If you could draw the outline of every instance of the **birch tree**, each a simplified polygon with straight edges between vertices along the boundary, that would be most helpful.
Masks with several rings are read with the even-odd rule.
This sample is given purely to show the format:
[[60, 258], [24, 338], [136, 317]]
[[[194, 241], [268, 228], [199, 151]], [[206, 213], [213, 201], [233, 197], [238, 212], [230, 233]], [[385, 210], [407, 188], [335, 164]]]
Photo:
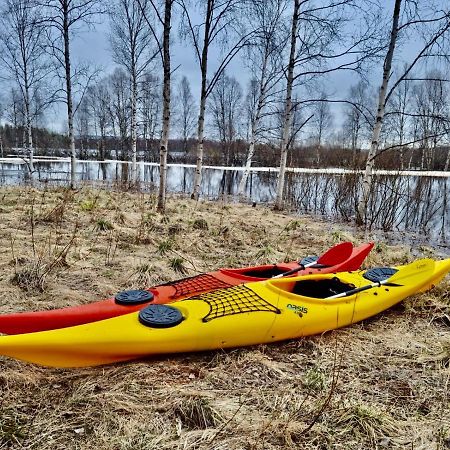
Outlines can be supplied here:
[[163, 101], [161, 143], [160, 146], [160, 178], [157, 207], [158, 211], [164, 213], [166, 204], [167, 178], [167, 166], [168, 144], [170, 131], [171, 97], [171, 69], [170, 46], [170, 37], [173, 0], [165, 0], [164, 17], [161, 21], [163, 28], [162, 57], [163, 71], [163, 91], [162, 93]]
[[212, 125], [221, 143], [223, 153], [225, 153], [225, 165], [227, 166], [234, 163], [234, 157], [233, 145], [236, 140], [240, 126], [240, 110], [242, 94], [242, 90], [237, 80], [233, 77], [229, 77], [223, 72], [211, 94], [211, 105]]
[[243, 175], [238, 186], [238, 195], [243, 198], [247, 181], [255, 151], [255, 146], [261, 134], [261, 123], [263, 119], [275, 87], [280, 78], [281, 60], [280, 62], [281, 47], [285, 42], [283, 30], [283, 16], [286, 6], [286, 0], [252, 0], [248, 6], [249, 29], [256, 30], [249, 43], [248, 50], [245, 54], [246, 64], [250, 69], [252, 77], [249, 93], [251, 94], [250, 101], [249, 145]]
[[391, 105], [391, 111], [390, 111], [392, 126], [392, 133], [398, 147], [400, 163], [400, 169], [402, 170], [405, 168], [404, 145], [407, 141], [409, 131], [408, 128], [411, 117], [411, 100], [412, 94], [411, 83], [409, 80], [405, 80], [392, 96]]
[[[416, 2], [406, 2], [403, 24], [401, 20], [402, 4], [403, 0], [395, 0], [391, 24], [388, 49], [384, 59], [382, 81], [378, 94], [378, 101], [376, 118], [372, 131], [371, 145], [368, 153], [362, 183], [361, 195], [358, 203], [357, 220], [358, 225], [366, 223], [375, 162], [377, 156], [380, 152], [380, 139], [387, 102], [400, 85], [412, 76], [414, 71], [431, 56], [435, 59], [444, 56], [448, 53], [444, 47], [450, 27], [450, 9], [448, 5], [441, 5], [436, 9], [433, 3], [422, 5]], [[402, 72], [389, 88], [389, 83], [394, 76], [391, 72], [398, 38], [412, 38], [421, 41], [419, 49], [409, 61]]]
[[144, 140], [145, 154], [147, 159], [153, 161], [153, 148], [155, 139], [160, 136], [159, 119], [162, 100], [160, 90], [160, 79], [147, 71], [142, 78], [140, 85], [139, 111], [141, 119], [142, 136]]
[[[0, 126], [0, 157], [3, 158], [4, 156], [4, 150], [3, 131], [3, 127]], [[0, 94], [0, 123], [1, 123], [3, 118], [4, 112], [4, 105], [3, 101], [5, 100], [3, 98]]]
[[114, 7], [110, 13], [111, 23], [111, 28], [110, 39], [115, 62], [123, 66], [129, 75], [130, 83], [131, 129], [131, 155], [132, 161], [131, 182], [136, 184], [137, 176], [137, 113], [138, 91], [139, 82], [153, 59], [156, 55], [154, 51], [154, 38], [144, 18], [143, 10], [148, 15], [151, 5], [150, 0], [130, 0], [116, 0]]
[[162, 99], [163, 99], [161, 127], [160, 152], [160, 174], [158, 195], [157, 210], [162, 213], [165, 213], [167, 182], [167, 165], [168, 145], [170, 130], [171, 100], [171, 62], [170, 47], [172, 19], [172, 11], [175, 0], [163, 0], [164, 7], [162, 13], [152, 0], [151, 3], [156, 19], [157, 25], [162, 28], [162, 39], [158, 37], [156, 25], [150, 22], [150, 18], [142, 6], [142, 0], [138, 0], [143, 16], [156, 40], [162, 64], [163, 72]]
[[[195, 175], [191, 198], [198, 199], [201, 184], [204, 146], [205, 113], [207, 100], [226, 67], [246, 44], [249, 36], [236, 34], [237, 13], [244, 0], [207, 0], [198, 3], [201, 11], [196, 11], [190, 7], [194, 3], [190, 0], [179, 0], [183, 15], [182, 36], [188, 38], [193, 45], [200, 72], [201, 82], [196, 140], [197, 153]], [[210, 72], [210, 54], [211, 48], [222, 44], [223, 50], [216, 62], [216, 67], [211, 77]]]
[[182, 149], [185, 155], [188, 153], [188, 141], [192, 136], [195, 124], [195, 105], [189, 82], [186, 76], [183, 76], [178, 87], [178, 108], [177, 121], [179, 126], [179, 130], [183, 144]]
[[100, 161], [104, 161], [107, 155], [106, 148], [106, 141], [107, 133], [111, 125], [111, 95], [107, 83], [107, 79], [103, 79], [90, 90], [90, 102], [89, 102], [92, 113], [96, 135], [100, 137], [100, 140], [98, 146], [98, 157]]
[[7, 107], [7, 120], [13, 124], [14, 130], [14, 142], [13, 144], [16, 149], [20, 146], [23, 146], [23, 142], [19, 141], [19, 137], [20, 129], [25, 129], [24, 110], [23, 97], [19, 91], [16, 87], [12, 87], [9, 93]]
[[[76, 105], [74, 105], [74, 84], [86, 70], [76, 69], [74, 71], [71, 52], [72, 40], [76, 31], [79, 31], [82, 26], [92, 23], [96, 16], [103, 12], [101, 8], [102, 3], [101, 0], [36, 0], [38, 6], [43, 9], [45, 16], [45, 22], [49, 25], [48, 38], [49, 38], [48, 47], [55, 60], [57, 68], [62, 70], [61, 78], [63, 82], [64, 101], [67, 109], [67, 122], [71, 164], [70, 181], [70, 187], [74, 190], [76, 182], [76, 155], [74, 125], [74, 116], [76, 109]], [[90, 84], [88, 79], [84, 86], [83, 90]]]
[[35, 96], [38, 88], [42, 88], [44, 79], [48, 76], [49, 72], [44, 46], [44, 30], [42, 24], [42, 17], [34, 0], [6, 0], [2, 13], [2, 17], [0, 21], [0, 38], [1, 42], [0, 53], [0, 58], [17, 87], [23, 102], [24, 124], [26, 129], [25, 134], [25, 145], [28, 158], [28, 167], [31, 175], [34, 169], [33, 156], [33, 141], [32, 124], [35, 113], [39, 113], [39, 108], [34, 108]]
[[294, 71], [296, 60], [297, 38], [301, 1], [299, 0], [294, 0], [291, 25], [289, 61], [287, 66], [286, 81], [286, 92], [284, 108], [283, 122], [281, 144], [280, 164], [276, 195], [275, 206], [276, 209], [282, 209], [284, 187], [288, 148], [289, 144], [289, 134], [292, 122], [292, 96], [294, 80]]
[[372, 47], [372, 42], [379, 32], [379, 26], [375, 18], [377, 11], [372, 4], [363, 15], [361, 15], [362, 3], [355, 0], [343, 0], [337, 1], [331, 0], [317, 4], [309, 0], [294, 0], [291, 16], [290, 35], [287, 62], [284, 66], [285, 74], [284, 122], [281, 143], [280, 166], [276, 192], [275, 209], [281, 209], [283, 205], [283, 199], [290, 127], [292, 119], [292, 94], [294, 86], [300, 86], [304, 89], [311, 80], [317, 82], [319, 78], [338, 71], [351, 71], [360, 72], [365, 62], [378, 54], [379, 48], [378, 43]]
[[327, 133], [329, 133], [332, 125], [333, 117], [330, 108], [329, 103], [327, 103], [327, 96], [323, 91], [320, 96], [320, 101], [315, 104], [314, 111], [314, 115], [312, 121], [313, 125], [315, 129], [314, 136], [316, 151], [316, 166], [320, 168], [320, 154], [323, 140]]
[[74, 117], [75, 121], [75, 128], [77, 132], [78, 139], [80, 150], [80, 154], [82, 159], [87, 159], [88, 155], [87, 150], [89, 148], [85, 147], [88, 143], [89, 138], [91, 129], [91, 114], [90, 101], [89, 96], [85, 96], [81, 102]]
[[131, 112], [129, 92], [129, 79], [127, 74], [122, 68], [117, 68], [110, 77], [111, 101], [111, 110], [110, 115], [112, 122], [113, 132], [114, 136], [120, 138], [120, 157], [118, 153], [119, 148], [116, 148], [116, 159], [127, 160], [129, 147], [128, 142], [129, 132], [131, 125]]
[[422, 150], [420, 168], [432, 170], [436, 151], [438, 145], [446, 135], [449, 128], [449, 110], [447, 102], [449, 97], [449, 91], [444, 81], [445, 77], [439, 72], [435, 71], [427, 74], [427, 78], [413, 89], [415, 108], [415, 117], [420, 140], [420, 146]]

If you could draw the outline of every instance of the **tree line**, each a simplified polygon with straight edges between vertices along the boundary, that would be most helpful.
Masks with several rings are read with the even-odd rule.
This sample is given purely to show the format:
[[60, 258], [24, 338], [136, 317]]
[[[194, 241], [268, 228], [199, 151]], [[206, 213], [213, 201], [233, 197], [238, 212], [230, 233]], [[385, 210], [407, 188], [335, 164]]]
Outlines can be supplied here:
[[[9, 125], [9, 136], [3, 126], [0, 138], [0, 149], [11, 143], [11, 128], [16, 130], [15, 147], [24, 146], [30, 174], [34, 171], [33, 156], [38, 130], [45, 127], [45, 118], [53, 104], [65, 104], [67, 139], [61, 143], [67, 147], [71, 158], [71, 186], [75, 185], [77, 158], [89, 156], [94, 141], [100, 160], [110, 156], [131, 161], [130, 184], [137, 182], [137, 159], [158, 155], [160, 166], [158, 209], [164, 211], [169, 140], [177, 143], [177, 151], [189, 156], [196, 165], [192, 199], [200, 196], [205, 151], [219, 151], [223, 165], [242, 164], [245, 168], [237, 191], [244, 197], [247, 178], [255, 159], [276, 162], [280, 168], [274, 207], [282, 209], [286, 168], [299, 160], [315, 167], [328, 166], [334, 157], [352, 167], [363, 168], [358, 216], [360, 223], [364, 222], [370, 198], [373, 170], [378, 160], [390, 161], [398, 169], [450, 169], [448, 87], [450, 8], [443, 0], [418, 1], [396, 0], [389, 2], [365, 0], [115, 0], [107, 4], [98, 0], [2, 0], [1, 4], [0, 35], [0, 82], [3, 88], [0, 103], [0, 118]], [[106, 74], [91, 64], [73, 61], [73, 41], [90, 27], [106, 20], [109, 25], [110, 54], [115, 66], [113, 73]], [[196, 73], [188, 78], [175, 57], [174, 46], [189, 54], [196, 67]]]

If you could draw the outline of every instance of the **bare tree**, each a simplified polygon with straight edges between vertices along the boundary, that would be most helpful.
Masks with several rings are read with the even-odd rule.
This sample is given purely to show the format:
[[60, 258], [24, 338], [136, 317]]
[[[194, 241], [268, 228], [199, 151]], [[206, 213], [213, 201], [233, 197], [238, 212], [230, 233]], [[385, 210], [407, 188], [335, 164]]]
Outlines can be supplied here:
[[285, 78], [286, 82], [283, 135], [281, 145], [280, 171], [278, 179], [275, 209], [281, 209], [283, 205], [283, 197], [289, 135], [289, 130], [291, 125], [292, 99], [293, 84], [306, 86], [312, 80], [317, 81], [318, 77], [323, 77], [336, 71], [361, 71], [364, 63], [376, 56], [379, 50], [379, 45], [371, 46], [372, 42], [379, 32], [377, 22], [372, 18], [370, 21], [366, 14], [376, 15], [378, 11], [372, 6], [361, 17], [355, 12], [361, 10], [361, 4], [363, 0], [357, 2], [353, 0], [331, 0], [317, 4], [309, 0], [294, 0], [291, 21], [291, 27], [288, 62], [285, 66]]
[[23, 147], [23, 139], [21, 145], [19, 139], [19, 131], [25, 129], [25, 121], [24, 104], [23, 97], [17, 88], [10, 88], [6, 110], [7, 114], [7, 120], [14, 125], [14, 147], [18, 149], [19, 145]]
[[[76, 79], [81, 75], [80, 71], [73, 70], [71, 55], [71, 40], [75, 32], [79, 30], [80, 26], [91, 23], [94, 18], [103, 11], [101, 9], [101, 0], [36, 0], [37, 4], [44, 10], [45, 18], [46, 23], [50, 25], [50, 30], [48, 34], [49, 40], [49, 48], [56, 62], [58, 68], [63, 70], [61, 77], [64, 83], [65, 102], [67, 107], [67, 116], [68, 134], [70, 145], [71, 165], [70, 184], [72, 189], [75, 188], [76, 162], [76, 154], [74, 128], [74, 116], [76, 108], [74, 105], [74, 79]], [[89, 80], [85, 83], [84, 90], [89, 84]]]
[[164, 0], [164, 9], [163, 13], [159, 11], [155, 3], [150, 1], [157, 19], [157, 24], [162, 27], [163, 35], [162, 40], [157, 37], [157, 33], [156, 26], [151, 23], [147, 14], [144, 8], [142, 8], [141, 0], [138, 0], [141, 7], [141, 11], [156, 40], [158, 47], [163, 69], [163, 83], [162, 96], [163, 100], [161, 133], [160, 146], [160, 175], [158, 197], [157, 210], [162, 213], [165, 213], [167, 182], [167, 165], [168, 145], [170, 130], [171, 100], [171, 62], [170, 47], [172, 15], [172, 10], [175, 0]]
[[[182, 34], [190, 38], [193, 45], [201, 76], [201, 83], [197, 129], [197, 158], [193, 190], [191, 197], [197, 200], [200, 192], [203, 158], [205, 113], [207, 100], [219, 78], [230, 62], [247, 43], [248, 35], [239, 35], [235, 38], [230, 37], [236, 29], [237, 13], [243, 1], [239, 0], [208, 0], [197, 3], [201, 6], [200, 13], [189, 8], [191, 0], [179, 0], [183, 13], [183, 21]], [[221, 43], [225, 49], [218, 59], [217, 67], [208, 80], [210, 60], [210, 51], [213, 46]]]
[[412, 82], [406, 79], [395, 92], [391, 98], [390, 104], [387, 105], [388, 109], [386, 116], [389, 120], [391, 124], [391, 134], [398, 146], [400, 162], [400, 168], [402, 171], [405, 167], [404, 152], [404, 143], [408, 141], [408, 126], [410, 123], [412, 107], [411, 103], [412, 89], [411, 90]]
[[26, 136], [25, 145], [28, 156], [28, 166], [31, 175], [33, 171], [33, 145], [32, 126], [35, 113], [39, 113], [39, 108], [34, 108], [35, 95], [42, 87], [43, 81], [49, 72], [44, 50], [43, 37], [42, 16], [34, 0], [6, 0], [0, 23], [0, 37], [1, 41], [0, 58], [17, 85], [23, 102], [24, 111], [24, 124], [26, 128]]
[[129, 91], [129, 79], [127, 73], [118, 67], [113, 73], [110, 78], [111, 100], [111, 108], [110, 115], [112, 123], [113, 135], [120, 138], [120, 156], [119, 158], [118, 148], [116, 148], [116, 159], [128, 160], [128, 140], [131, 123], [131, 113]]
[[170, 47], [170, 37], [172, 10], [174, 0], [165, 0], [164, 19], [160, 19], [163, 27], [162, 57], [163, 71], [163, 91], [162, 95], [163, 99], [162, 126], [160, 152], [160, 180], [158, 196], [158, 203], [157, 208], [159, 212], [165, 213], [167, 184], [167, 163], [168, 145], [170, 130], [171, 98], [171, 70]]
[[414, 115], [417, 122], [417, 131], [421, 135], [417, 136], [420, 140], [420, 146], [422, 151], [421, 158], [421, 169], [432, 169], [436, 149], [440, 141], [444, 138], [446, 134], [445, 130], [449, 128], [449, 111], [447, 103], [449, 96], [448, 88], [443, 80], [445, 77], [438, 71], [427, 73], [427, 79], [423, 81], [413, 89], [414, 98], [415, 102]]
[[347, 137], [346, 142], [349, 142], [352, 153], [352, 166], [357, 167], [361, 150], [362, 141], [366, 138], [368, 127], [370, 123], [367, 119], [372, 118], [369, 114], [370, 111], [368, 107], [368, 85], [363, 81], [359, 81], [358, 83], [350, 87], [348, 96], [349, 102], [345, 106], [344, 112], [345, 118], [343, 126], [345, 136]]
[[78, 108], [74, 117], [75, 119], [75, 124], [80, 146], [80, 154], [82, 159], [87, 159], [88, 155], [87, 150], [89, 149], [84, 147], [88, 142], [90, 134], [91, 124], [91, 116], [90, 99], [87, 94], [80, 103], [79, 108]]
[[322, 92], [320, 96], [320, 101], [314, 105], [314, 115], [312, 121], [314, 128], [314, 136], [316, 151], [316, 166], [319, 167], [320, 165], [320, 153], [323, 140], [327, 133], [329, 133], [333, 121], [333, 117], [331, 112], [329, 103], [327, 103], [327, 96], [325, 92]]
[[[447, 154], [444, 166], [444, 171], [449, 171], [450, 167], [450, 145], [447, 151]], [[450, 133], [447, 133], [447, 141], [450, 136]]]
[[131, 155], [132, 159], [131, 182], [134, 183], [137, 181], [137, 113], [138, 91], [139, 81], [156, 55], [153, 49], [154, 39], [153, 35], [144, 18], [142, 11], [148, 16], [151, 5], [151, 0], [116, 0], [114, 7], [110, 13], [111, 21], [111, 31], [110, 38], [115, 62], [125, 67], [130, 79], [131, 95], [130, 94], [131, 116]]
[[[358, 205], [357, 223], [362, 224], [366, 222], [368, 206], [372, 183], [372, 178], [375, 160], [379, 153], [380, 137], [387, 103], [400, 84], [409, 78], [415, 68], [430, 57], [438, 58], [448, 54], [443, 47], [445, 43], [445, 38], [450, 28], [450, 7], [442, 5], [435, 9], [435, 5], [426, 3], [422, 5], [416, 2], [406, 2], [404, 22], [400, 24], [402, 0], [395, 0], [388, 49], [384, 61], [382, 83], [379, 90], [377, 112], [373, 128], [370, 148], [367, 157], [362, 184], [362, 189]], [[393, 79], [391, 71], [397, 42], [399, 36], [409, 37], [413, 29], [415, 38], [423, 40], [418, 51], [406, 65], [404, 69], [388, 91], [389, 81]]]
[[247, 16], [250, 23], [250, 28], [255, 30], [246, 53], [246, 60], [253, 76], [250, 85], [248, 100], [250, 122], [249, 146], [244, 171], [238, 189], [238, 195], [243, 198], [247, 180], [255, 151], [255, 146], [262, 132], [261, 124], [275, 87], [279, 80], [281, 63], [280, 58], [280, 48], [285, 43], [284, 34], [280, 31], [286, 4], [286, 0], [254, 0], [249, 3]]
[[178, 98], [179, 100], [178, 111], [179, 109], [178, 118], [179, 127], [183, 144], [183, 152], [187, 155], [188, 149], [188, 141], [192, 136], [195, 125], [195, 105], [190, 86], [189, 81], [186, 76], [183, 76], [178, 87]]
[[[2, 128], [0, 124], [0, 157], [4, 158], [4, 151], [3, 132], [3, 126]], [[3, 118], [4, 112], [4, 107], [3, 98], [0, 94], [0, 123], [1, 123]]]
[[88, 91], [89, 104], [92, 112], [93, 121], [97, 136], [100, 136], [100, 140], [98, 144], [98, 157], [102, 162], [106, 157], [106, 141], [107, 133], [111, 125], [112, 119], [111, 115], [112, 101], [110, 90], [108, 88], [108, 78], [101, 80]]
[[145, 149], [144, 149], [146, 157], [153, 160], [153, 148], [155, 139], [160, 136], [160, 129], [157, 127], [160, 125], [159, 116], [160, 116], [161, 104], [160, 79], [148, 72], [144, 74], [140, 83], [140, 88], [139, 109], [141, 120], [142, 134], [144, 141]]
[[277, 191], [275, 203], [275, 209], [282, 209], [284, 185], [287, 157], [289, 142], [289, 133], [292, 121], [292, 96], [294, 80], [294, 71], [296, 60], [298, 24], [299, 20], [301, 1], [299, 0], [294, 0], [291, 28], [289, 61], [287, 66], [286, 83], [286, 92], [284, 112], [284, 123], [282, 129], [281, 151], [280, 166], [277, 187]]
[[242, 90], [238, 82], [235, 78], [226, 76], [223, 72], [211, 94], [211, 105], [212, 121], [213, 127], [222, 145], [222, 149], [225, 156], [225, 166], [234, 163], [235, 152], [233, 146], [235, 143], [240, 125], [240, 110], [242, 95]]

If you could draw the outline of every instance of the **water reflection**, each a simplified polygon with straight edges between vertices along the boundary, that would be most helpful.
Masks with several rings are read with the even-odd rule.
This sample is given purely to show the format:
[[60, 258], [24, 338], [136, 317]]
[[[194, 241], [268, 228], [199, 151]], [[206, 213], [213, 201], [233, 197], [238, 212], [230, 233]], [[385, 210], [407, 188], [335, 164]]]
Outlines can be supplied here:
[[[450, 183], [447, 178], [441, 177], [375, 175], [368, 211], [367, 221], [371, 227], [383, 230], [416, 231], [439, 239], [443, 242], [450, 242], [450, 230], [448, 224], [450, 214], [449, 195]], [[303, 213], [318, 214], [345, 221], [352, 221], [355, 216], [360, 186], [360, 175], [352, 173], [334, 174], [312, 173], [288, 173], [286, 179], [286, 201], [294, 209]], [[113, 161], [100, 162], [90, 161], [79, 161], [78, 165], [77, 180], [87, 183], [100, 181], [104, 183], [126, 185], [129, 179], [129, 164]], [[202, 189], [202, 196], [212, 199], [225, 195], [235, 195], [242, 172], [237, 170], [225, 170], [218, 168], [205, 168], [203, 172]], [[268, 170], [252, 172], [247, 181], [247, 194], [251, 201], [260, 202], [270, 202], [274, 200], [276, 191], [277, 172]], [[36, 172], [34, 179], [40, 182], [55, 184], [68, 184], [70, 173], [69, 161], [35, 161]], [[168, 191], [175, 193], [191, 193], [193, 185], [194, 166], [170, 165], [168, 169]], [[0, 162], [0, 183], [4, 185], [21, 184], [27, 182], [27, 166], [16, 161]], [[138, 163], [138, 177], [144, 190], [153, 190], [157, 188], [159, 177], [159, 169], [156, 164]]]

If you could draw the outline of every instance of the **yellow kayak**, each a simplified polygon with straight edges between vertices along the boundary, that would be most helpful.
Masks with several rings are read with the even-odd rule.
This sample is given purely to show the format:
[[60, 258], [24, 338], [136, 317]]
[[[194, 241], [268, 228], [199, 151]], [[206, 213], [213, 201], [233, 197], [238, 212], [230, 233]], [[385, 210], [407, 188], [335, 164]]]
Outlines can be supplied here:
[[429, 289], [439, 282], [450, 270], [450, 259], [438, 262], [428, 259], [422, 259], [408, 265], [395, 268], [322, 275], [315, 275], [250, 283], [204, 294], [168, 305], [151, 305], [141, 311], [101, 321], [68, 328], [18, 335], [0, 337], [0, 354], [43, 365], [58, 367], [77, 367], [98, 365], [134, 359], [149, 355], [209, 350], [274, 342], [316, 334], [349, 325], [374, 315], [394, 305], [410, 295]]

